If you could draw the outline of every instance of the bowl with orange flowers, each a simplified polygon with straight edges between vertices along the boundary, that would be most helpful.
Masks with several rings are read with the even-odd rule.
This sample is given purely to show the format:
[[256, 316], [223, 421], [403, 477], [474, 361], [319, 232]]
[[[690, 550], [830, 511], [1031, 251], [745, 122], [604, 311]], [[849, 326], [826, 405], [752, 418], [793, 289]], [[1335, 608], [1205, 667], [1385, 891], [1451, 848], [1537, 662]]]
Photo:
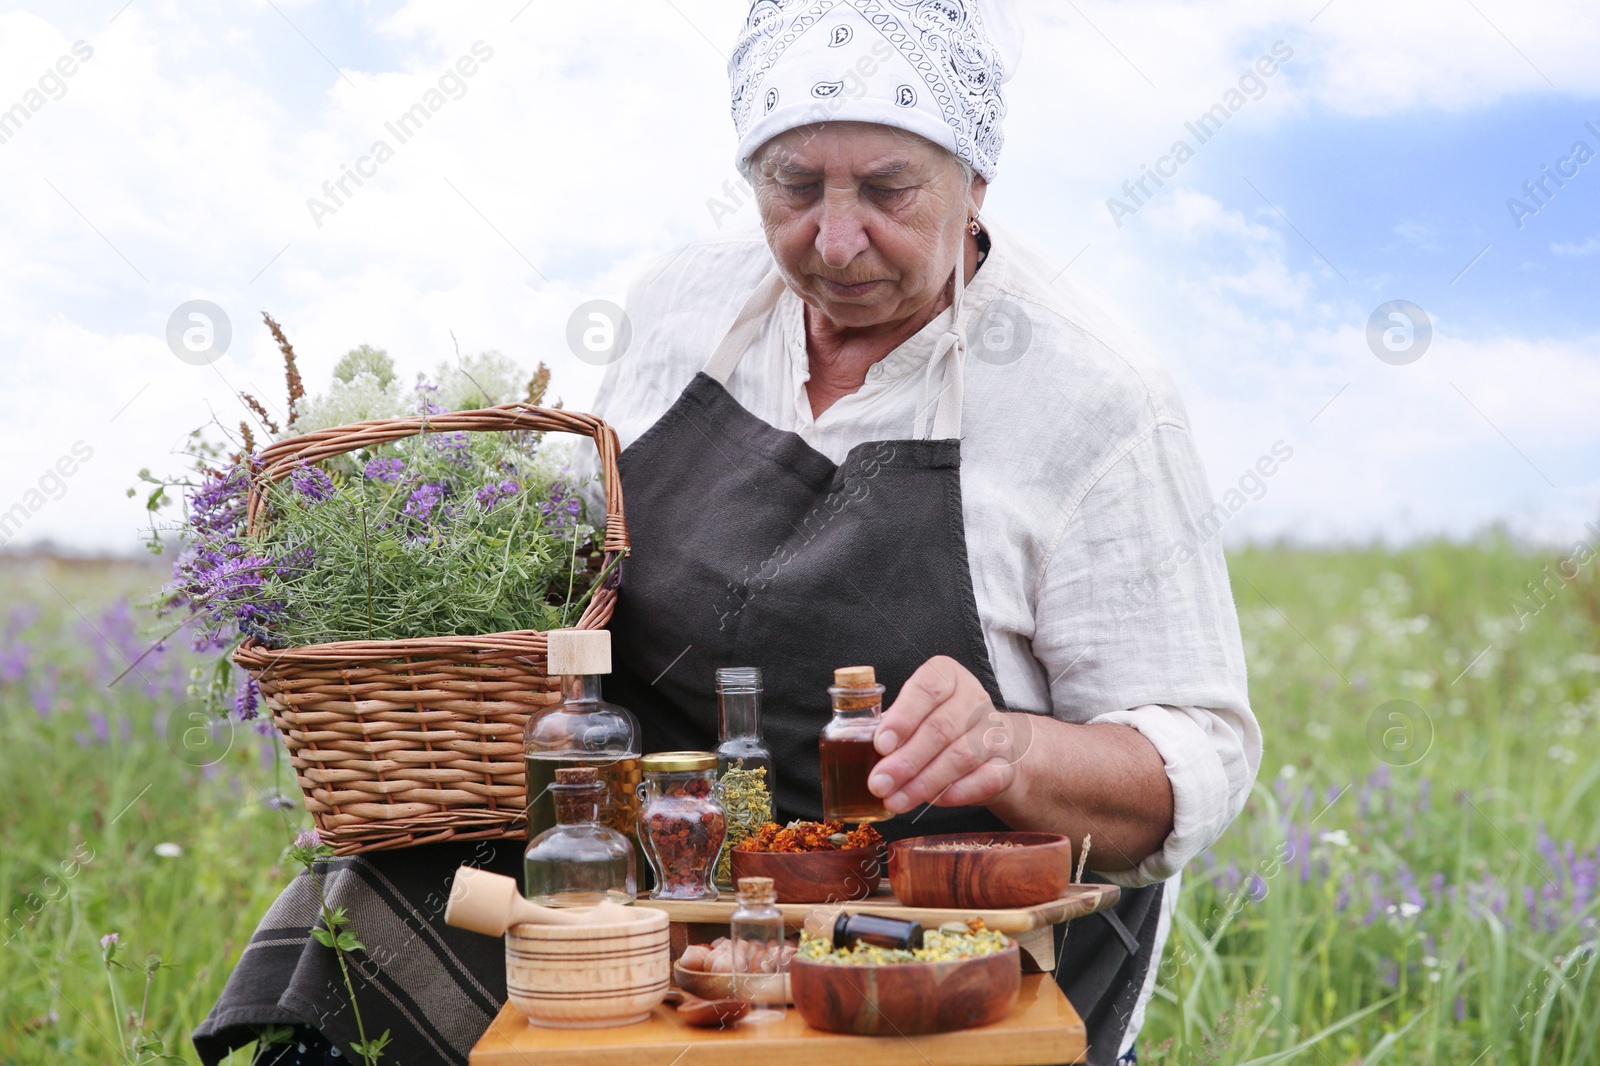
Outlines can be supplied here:
[[731, 874], [735, 882], [742, 877], [771, 877], [778, 903], [816, 903], [863, 900], [877, 891], [883, 876], [882, 837], [869, 823], [847, 831], [841, 823], [796, 821], [784, 826], [769, 822], [730, 851]]

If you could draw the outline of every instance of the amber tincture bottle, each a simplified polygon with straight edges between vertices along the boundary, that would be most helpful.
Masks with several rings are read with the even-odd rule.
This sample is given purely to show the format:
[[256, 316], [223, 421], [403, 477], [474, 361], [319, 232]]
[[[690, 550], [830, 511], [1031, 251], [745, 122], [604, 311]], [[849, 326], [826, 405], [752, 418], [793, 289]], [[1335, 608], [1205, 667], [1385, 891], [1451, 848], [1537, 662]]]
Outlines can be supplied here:
[[820, 751], [824, 819], [850, 823], [878, 822], [893, 817], [881, 800], [869, 791], [867, 783], [871, 771], [880, 758], [872, 742], [881, 718], [884, 687], [876, 683], [875, 670], [870, 665], [836, 669], [833, 684], [828, 690], [832, 699], [833, 717], [821, 734]]

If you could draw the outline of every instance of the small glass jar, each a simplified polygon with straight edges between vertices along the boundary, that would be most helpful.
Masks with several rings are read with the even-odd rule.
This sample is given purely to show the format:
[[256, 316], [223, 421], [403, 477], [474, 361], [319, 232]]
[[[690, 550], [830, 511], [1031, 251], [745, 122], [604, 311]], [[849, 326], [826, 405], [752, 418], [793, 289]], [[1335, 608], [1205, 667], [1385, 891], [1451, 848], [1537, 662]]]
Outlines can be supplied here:
[[718, 795], [715, 754], [710, 752], [670, 752], [646, 755], [640, 760], [644, 781], [638, 788], [642, 807], [639, 819], [639, 839], [656, 878], [649, 898], [668, 900], [715, 900], [718, 895], [714, 882], [714, 866], [726, 834], [726, 816]]
[[625, 905], [636, 901], [636, 864], [633, 844], [627, 837], [598, 821], [607, 786], [594, 768], [563, 768], [556, 771], [556, 782], [550, 785], [557, 825], [541, 833], [525, 850], [525, 881], [527, 898], [544, 906], [588, 906], [607, 900]]
[[762, 738], [760, 725], [761, 673], [758, 667], [723, 667], [715, 672], [719, 699], [719, 745], [716, 752], [722, 801], [727, 815], [727, 839], [717, 862], [716, 881], [720, 889], [732, 891], [731, 850], [773, 819], [775, 787], [773, 758]]
[[843, 667], [835, 671], [835, 685], [829, 688], [834, 715], [822, 732], [819, 744], [822, 782], [823, 817], [827, 820], [848, 823], [878, 822], [892, 817], [882, 799], [869, 792], [868, 781], [871, 771], [881, 758], [875, 749], [874, 738], [881, 719], [884, 686], [876, 683], [874, 667]]
[[738, 904], [730, 918], [730, 937], [732, 945], [734, 995], [752, 1006], [743, 1020], [747, 1023], [761, 1023], [783, 1019], [786, 1007], [784, 984], [786, 960], [783, 916], [776, 904], [773, 878], [747, 877], [738, 880]]

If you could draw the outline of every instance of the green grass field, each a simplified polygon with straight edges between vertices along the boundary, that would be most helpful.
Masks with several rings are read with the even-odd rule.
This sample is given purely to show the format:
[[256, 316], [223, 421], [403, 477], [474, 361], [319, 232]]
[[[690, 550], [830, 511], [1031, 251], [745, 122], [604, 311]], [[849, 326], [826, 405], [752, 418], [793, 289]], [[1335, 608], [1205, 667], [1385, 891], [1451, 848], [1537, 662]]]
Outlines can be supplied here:
[[[1600, 584], [1591, 561], [1573, 581], [1547, 580], [1540, 604], [1527, 590], [1555, 572], [1558, 560], [1491, 537], [1475, 544], [1324, 552], [1253, 547], [1230, 559], [1266, 753], [1255, 795], [1225, 839], [1188, 869], [1180, 909], [1140, 1046], [1140, 1062], [1485, 1063], [1590, 1064], [1600, 1060], [1600, 979], [1596, 978], [1600, 763], [1593, 755], [1600, 708]], [[108, 689], [144, 649], [150, 621], [128, 609], [161, 581], [162, 571], [135, 565], [0, 562], [0, 757], [5, 816], [0, 835], [0, 897], [6, 916], [0, 958], [0, 1063], [115, 1063], [137, 1027], [182, 1061], [195, 1062], [186, 1034], [203, 1017], [262, 912], [289, 876], [281, 852], [306, 817], [281, 805], [280, 789], [295, 795], [270, 741], [245, 726], [210, 728], [185, 703], [193, 660], [182, 648], [152, 655]], [[115, 1015], [100, 938], [115, 931], [119, 941]]]

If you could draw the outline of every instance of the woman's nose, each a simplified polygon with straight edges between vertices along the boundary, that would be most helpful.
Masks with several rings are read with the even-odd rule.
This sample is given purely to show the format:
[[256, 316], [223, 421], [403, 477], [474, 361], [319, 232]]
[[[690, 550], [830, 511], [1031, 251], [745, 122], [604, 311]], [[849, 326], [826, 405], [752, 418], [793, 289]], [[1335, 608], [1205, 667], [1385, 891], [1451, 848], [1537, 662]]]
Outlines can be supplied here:
[[850, 206], [824, 202], [821, 206], [821, 216], [815, 245], [825, 265], [832, 269], [842, 270], [869, 246], [870, 242], [858, 213]]

